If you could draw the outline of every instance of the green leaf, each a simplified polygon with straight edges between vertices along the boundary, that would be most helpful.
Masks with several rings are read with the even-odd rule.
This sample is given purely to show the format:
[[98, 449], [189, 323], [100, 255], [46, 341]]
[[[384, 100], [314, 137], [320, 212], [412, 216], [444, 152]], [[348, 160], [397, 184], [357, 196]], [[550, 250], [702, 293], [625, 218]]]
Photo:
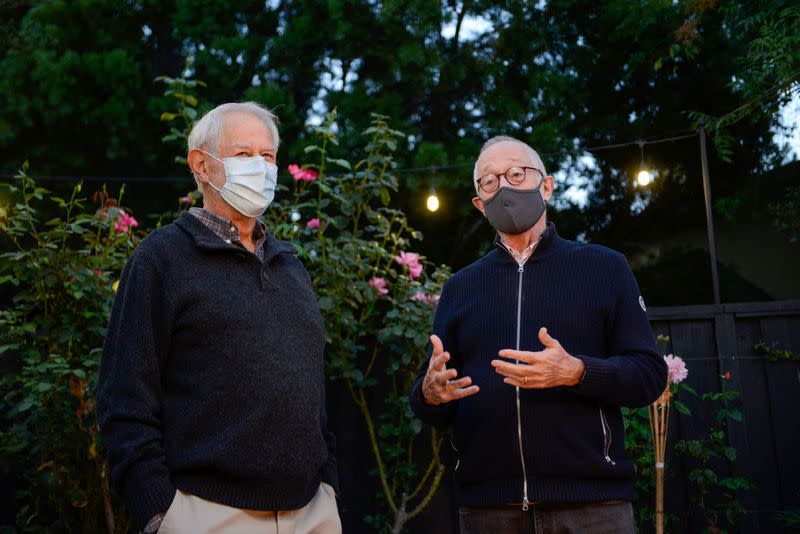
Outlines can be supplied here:
[[22, 412], [24, 412], [28, 410], [33, 406], [35, 401], [31, 397], [27, 397], [20, 403], [16, 406], [17, 411], [21, 413]]
[[690, 416], [691, 415], [691, 411], [690, 410], [686, 404], [680, 401], [673, 399], [672, 403], [676, 410], [680, 413], [684, 415]]
[[352, 170], [351, 165], [347, 160], [341, 159], [328, 159], [329, 162], [340, 166], [348, 170]]

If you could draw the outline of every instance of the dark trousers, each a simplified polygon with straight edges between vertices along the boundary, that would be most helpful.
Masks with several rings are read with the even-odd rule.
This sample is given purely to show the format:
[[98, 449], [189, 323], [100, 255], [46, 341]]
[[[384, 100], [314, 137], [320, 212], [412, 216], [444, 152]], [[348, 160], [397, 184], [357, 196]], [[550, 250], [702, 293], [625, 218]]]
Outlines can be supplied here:
[[484, 507], [476, 508], [459, 508], [460, 530], [461, 534], [635, 534], [636, 530], [632, 506], [630, 502], [614, 501], [615, 502], [557, 506], [549, 505], [531, 505], [528, 511], [523, 511], [521, 506]]

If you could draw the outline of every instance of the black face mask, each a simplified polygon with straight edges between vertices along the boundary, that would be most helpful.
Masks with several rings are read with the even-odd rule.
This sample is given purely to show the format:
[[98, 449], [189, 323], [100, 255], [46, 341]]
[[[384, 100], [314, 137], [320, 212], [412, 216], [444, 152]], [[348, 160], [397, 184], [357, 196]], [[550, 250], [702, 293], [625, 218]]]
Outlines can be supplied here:
[[506, 186], [499, 188], [495, 195], [489, 200], [484, 202], [485, 215], [494, 228], [499, 232], [511, 235], [524, 233], [536, 223], [545, 211], [545, 203], [540, 191], [541, 183], [537, 188], [530, 190], [524, 190], [514, 189]]

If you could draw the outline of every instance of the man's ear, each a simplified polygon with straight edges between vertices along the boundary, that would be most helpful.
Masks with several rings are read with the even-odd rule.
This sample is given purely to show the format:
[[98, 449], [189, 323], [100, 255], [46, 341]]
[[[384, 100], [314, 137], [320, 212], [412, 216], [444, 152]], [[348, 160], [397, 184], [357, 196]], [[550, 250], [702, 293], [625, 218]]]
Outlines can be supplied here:
[[484, 203], [478, 196], [476, 196], [472, 198], [472, 202], [473, 206], [477, 209], [485, 216], [485, 212]]
[[202, 183], [209, 183], [209, 171], [207, 167], [207, 162], [208, 158], [202, 150], [194, 149], [189, 152], [187, 159], [189, 167], [192, 172]]
[[552, 197], [555, 187], [555, 182], [553, 176], [546, 176], [543, 181], [541, 185], [541, 190], [543, 198], [547, 203]]

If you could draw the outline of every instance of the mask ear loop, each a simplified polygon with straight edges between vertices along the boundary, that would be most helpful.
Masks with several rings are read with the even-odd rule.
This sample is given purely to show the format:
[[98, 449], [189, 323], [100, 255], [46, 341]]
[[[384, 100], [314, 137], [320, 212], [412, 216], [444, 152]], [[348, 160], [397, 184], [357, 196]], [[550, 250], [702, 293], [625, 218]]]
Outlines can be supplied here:
[[[220, 160], [220, 159], [209, 152], [203, 149], [200, 150], [212, 158], [223, 164], [223, 168], [225, 166], [224, 161]], [[215, 186], [209, 176], [208, 184], [216, 191], [220, 193], [222, 192], [222, 189]]]

